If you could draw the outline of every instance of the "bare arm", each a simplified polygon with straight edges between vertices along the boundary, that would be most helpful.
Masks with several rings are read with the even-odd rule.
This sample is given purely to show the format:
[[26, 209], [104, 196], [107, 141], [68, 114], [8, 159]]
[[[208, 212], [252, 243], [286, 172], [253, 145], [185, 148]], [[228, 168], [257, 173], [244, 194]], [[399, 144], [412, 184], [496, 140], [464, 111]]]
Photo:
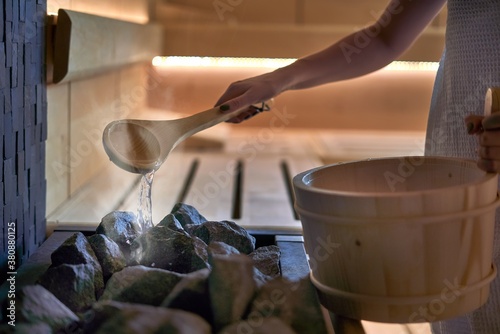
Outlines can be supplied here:
[[219, 99], [215, 105], [225, 104], [231, 111], [255, 103], [269, 99], [287, 90], [308, 88], [327, 83], [349, 79], [361, 76], [382, 68], [391, 62], [404, 52], [415, 40], [445, 4], [446, 0], [392, 0], [388, 5], [379, 19], [372, 25], [345, 37], [327, 48], [314, 54], [299, 59], [290, 65], [262, 75], [231, 84], [224, 94]]
[[374, 24], [348, 36], [322, 51], [299, 60], [288, 68], [278, 69], [277, 74], [281, 71], [286, 75], [290, 75], [294, 79], [288, 82], [286, 89], [295, 89], [306, 88], [330, 82], [354, 78], [377, 70], [387, 65], [408, 49], [424, 29], [437, 14], [444, 4], [444, 0], [408, 0], [402, 1], [392, 0], [381, 16]]

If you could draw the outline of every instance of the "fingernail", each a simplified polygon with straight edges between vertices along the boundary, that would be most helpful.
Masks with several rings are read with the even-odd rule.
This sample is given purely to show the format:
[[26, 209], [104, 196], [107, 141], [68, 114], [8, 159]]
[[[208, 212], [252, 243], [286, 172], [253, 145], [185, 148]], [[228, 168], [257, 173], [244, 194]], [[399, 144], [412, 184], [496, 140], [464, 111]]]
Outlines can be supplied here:
[[230, 109], [230, 106], [226, 104], [222, 105], [218, 108], [222, 111], [226, 111]]
[[474, 128], [474, 123], [470, 122], [467, 125], [467, 131], [470, 135], [471, 134]]

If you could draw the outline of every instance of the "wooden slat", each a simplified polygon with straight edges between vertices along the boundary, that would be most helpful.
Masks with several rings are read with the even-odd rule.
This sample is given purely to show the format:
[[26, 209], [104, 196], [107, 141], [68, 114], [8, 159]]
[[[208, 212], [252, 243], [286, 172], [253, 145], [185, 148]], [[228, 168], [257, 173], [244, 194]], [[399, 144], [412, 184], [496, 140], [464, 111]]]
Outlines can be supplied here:
[[[358, 159], [409, 152], [414, 148], [421, 148], [421, 135], [409, 136], [383, 136], [340, 133], [333, 134], [323, 133], [287, 132], [262, 135], [264, 129], [230, 132], [223, 149], [195, 152], [192, 148], [185, 152], [181, 146], [169, 156], [162, 167], [155, 174], [152, 191], [153, 215], [153, 223], [157, 223], [167, 214], [178, 200], [184, 186], [193, 161], [198, 160], [198, 165], [193, 181], [183, 202], [194, 206], [209, 220], [232, 220], [248, 229], [272, 231], [301, 231], [301, 225], [294, 215], [292, 201], [281, 164], [286, 163], [289, 180], [300, 172], [322, 165], [326, 160], [344, 157], [349, 153], [351, 159]], [[66, 204], [65, 214], [50, 217], [52, 221], [89, 223], [98, 223], [105, 214], [114, 209], [136, 212], [138, 207], [139, 183], [130, 188], [108, 179], [101, 173], [88, 189], [80, 192]], [[241, 217], [233, 217], [235, 178], [234, 168], [238, 160], [243, 164], [241, 203]], [[122, 171], [112, 164], [107, 173], [112, 173], [114, 177], [122, 176], [128, 179], [134, 176], [137, 183], [139, 176]], [[112, 206], [120, 196], [124, 196], [122, 204], [117, 207]], [[100, 195], [104, 191], [108, 191], [109, 195]], [[359, 149], [352, 149], [356, 144]], [[90, 197], [90, 202], [83, 198]]]
[[[180, 23], [169, 23], [165, 24], [163, 55], [186, 56], [198, 55], [202, 56], [227, 57], [297, 58], [317, 51], [355, 31], [356, 27], [352, 25], [318, 25], [276, 24], [272, 23], [258, 24], [245, 24], [229, 25], [217, 23], [197, 23], [189, 22], [189, 24]], [[444, 28], [428, 27], [418, 39], [398, 60], [415, 61], [439, 61], [442, 53], [444, 41]]]
[[[320, 161], [311, 156], [291, 156], [271, 154], [259, 154], [251, 159], [241, 155], [225, 153], [198, 153], [178, 152], [170, 155], [163, 166], [155, 173], [152, 190], [153, 224], [158, 223], [171, 209], [176, 202], [184, 184], [192, 162], [197, 159], [199, 163], [196, 173], [187, 195], [183, 202], [192, 205], [209, 220], [231, 220], [250, 230], [292, 232], [296, 233], [301, 231], [301, 222], [294, 217], [292, 204], [281, 168], [281, 164], [284, 160], [294, 173], [318, 166]], [[243, 162], [242, 206], [241, 217], [237, 218], [233, 217], [235, 174], [233, 169], [239, 159]], [[137, 212], [139, 188], [138, 186], [129, 192], [129, 195], [119, 210]]]
[[300, 222], [294, 218], [292, 206], [280, 166], [282, 157], [274, 155], [267, 156], [258, 156], [254, 159], [246, 160], [243, 187], [243, 213], [242, 218], [239, 223], [247, 228], [255, 229], [286, 230], [300, 231], [301, 227]]
[[242, 127], [237, 129], [230, 132], [230, 140], [226, 140], [225, 147], [225, 152], [232, 154], [238, 154], [247, 159], [252, 159], [256, 156], [261, 154], [300, 156], [315, 156], [316, 152], [312, 148], [315, 141], [315, 136], [317, 132], [313, 132], [308, 130], [301, 130], [289, 129], [285, 130], [282, 128], [273, 129], [269, 124], [263, 124], [262, 126], [253, 128], [246, 128]]
[[105, 169], [84, 186], [47, 218], [47, 227], [49, 231], [64, 225], [71, 225], [75, 227], [84, 229], [90, 227], [96, 227], [101, 220], [101, 218], [111, 211], [116, 210], [120, 203], [129, 192], [132, 186], [138, 182], [139, 176], [122, 170], [110, 163]]
[[375, 158], [413, 155], [418, 156], [423, 155], [425, 143], [425, 132], [408, 132], [366, 131], [350, 131], [322, 132], [313, 137], [313, 146], [316, 153], [325, 163], [332, 163], [342, 161], [350, 161], [371, 158]]
[[235, 167], [237, 162], [238, 157], [219, 153], [220, 154], [207, 154], [199, 155], [200, 164], [192, 185], [188, 194], [184, 202], [195, 207], [209, 220], [234, 220], [231, 215], [233, 200], [233, 195]]
[[54, 46], [54, 79], [55, 83], [83, 78], [125, 65], [138, 62], [149, 61], [161, 52], [161, 30], [159, 26], [151, 24], [145, 25], [66, 10], [60, 8], [58, 15]]

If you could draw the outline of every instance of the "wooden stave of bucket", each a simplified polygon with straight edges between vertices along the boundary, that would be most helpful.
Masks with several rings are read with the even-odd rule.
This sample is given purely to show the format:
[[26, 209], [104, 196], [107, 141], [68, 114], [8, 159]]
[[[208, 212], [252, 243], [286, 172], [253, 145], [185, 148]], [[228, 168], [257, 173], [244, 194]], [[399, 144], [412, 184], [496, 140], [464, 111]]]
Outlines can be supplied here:
[[[484, 172], [478, 169], [475, 161], [456, 158], [416, 156], [418, 157], [406, 157], [371, 159], [344, 163], [339, 163], [320, 167], [303, 172], [294, 177], [293, 182], [296, 203], [310, 211], [330, 215], [350, 217], [398, 217], [445, 214], [457, 212], [487, 205], [495, 200], [498, 186], [498, 174]], [[406, 184], [414, 178], [422, 174], [426, 175], [425, 181], [432, 183], [449, 175], [448, 169], [440, 170], [433, 179], [423, 173], [422, 166], [428, 170], [440, 164], [449, 167], [456, 181], [465, 175], [457, 175], [456, 169], [462, 169], [471, 174], [476, 181], [457, 186], [436, 188], [436, 184], [430, 184], [434, 189], [405, 191], [391, 191], [391, 186], [397, 188]], [[331, 172], [340, 171], [340, 176], [335, 178], [343, 184], [340, 190], [333, 190], [310, 185], [319, 182], [321, 176]], [[383, 192], [369, 191], [358, 191], [354, 189], [366, 180], [378, 179], [377, 186]], [[366, 165], [376, 166], [380, 171], [366, 175], [362, 172]], [[357, 168], [361, 169], [356, 180], [352, 180], [353, 170]], [[347, 186], [353, 190], [344, 190]], [[403, 168], [408, 168], [406, 175]], [[346, 184], [352, 181], [352, 185]]]
[[[305, 197], [296, 197], [296, 208], [302, 221], [306, 250], [310, 258], [312, 280], [315, 284], [323, 305], [335, 313], [353, 318], [386, 322], [414, 322], [443, 320], [469, 312], [483, 305], [489, 293], [489, 283], [497, 272], [491, 269], [495, 209], [498, 205], [496, 176], [489, 175], [480, 186], [481, 190], [490, 192], [489, 196], [484, 196], [478, 201], [471, 201], [459, 212], [407, 218], [372, 217], [367, 219], [361, 216], [339, 217], [321, 213], [319, 216], [327, 217], [328, 223], [321, 229], [312, 230], [305, 209], [300, 207]], [[433, 320], [418, 315], [417, 310], [428, 307], [443, 288], [443, 282], [456, 279], [463, 286], [478, 286], [478, 289], [469, 289], [443, 310], [432, 315]], [[368, 298], [377, 297], [398, 298], [405, 301], [406, 305], [392, 305], [388, 303], [369, 303], [351, 299], [338, 293], [333, 295], [324, 291], [325, 286], [346, 294], [350, 293]], [[318, 244], [330, 245], [329, 262], [321, 267], [314, 255], [318, 248]], [[366, 248], [365, 256], [371, 257], [371, 262], [352, 254], [346, 254], [341, 247], [350, 243], [351, 248]], [[440, 248], [440, 236], [448, 234], [450, 240], [454, 241], [454, 247]], [[364, 286], [351, 283], [359, 278], [369, 277], [373, 285]], [[294, 178], [294, 190], [304, 195], [303, 189], [297, 191], [296, 182], [303, 180], [304, 172]], [[340, 229], [344, 228], [353, 229], [353, 221], [358, 223], [357, 232], [348, 234]], [[465, 192], [470, 195], [481, 192], [472, 185], [468, 185]], [[326, 238], [333, 235], [337, 237], [319, 243], [315, 236]], [[403, 270], [393, 270], [386, 274], [388, 265], [397, 268], [403, 266]], [[431, 299], [412, 303], [416, 296]], [[380, 229], [376, 226], [384, 221], [389, 228]], [[356, 268], [349, 268], [349, 263], [364, 263]], [[352, 271], [345, 277], [339, 276], [338, 272]], [[422, 219], [427, 220], [427, 224], [414, 224]], [[308, 197], [307, 203], [321, 203]], [[426, 276], [426, 266], [429, 272], [434, 272], [432, 277]], [[406, 245], [422, 245], [413, 250]], [[389, 282], [390, 289], [379, 289]], [[372, 253], [378, 247], [386, 251]], [[317, 220], [318, 213], [309, 213]], [[454, 233], [450, 233], [450, 226], [455, 227]], [[409, 238], [402, 238], [400, 233], [406, 234]], [[333, 273], [331, 268], [341, 268]], [[322, 267], [326, 268], [323, 272], [317, 271]], [[398, 244], [398, 250], [394, 249], [394, 244]], [[407, 278], [401, 277], [401, 273], [406, 274]], [[492, 192], [495, 199], [490, 201]], [[379, 245], [369, 245], [370, 241]], [[422, 247], [428, 251], [421, 252]], [[391, 249], [384, 246], [391, 245]], [[414, 223], [409, 225], [408, 220]], [[384, 257], [379, 254], [386, 253]]]
[[[305, 247], [310, 259], [311, 275], [319, 284], [315, 284], [324, 305], [334, 313], [355, 318], [359, 317], [366, 320], [397, 323], [419, 321], [419, 317], [412, 317], [413, 312], [433, 301], [441, 292], [448, 281], [463, 287], [482, 285], [475, 290], [470, 289], [451, 304], [446, 306], [446, 311], [434, 315], [435, 321], [457, 316], [480, 307], [487, 299], [492, 272], [491, 265], [495, 208], [500, 204], [500, 199], [485, 208], [465, 213], [461, 222], [459, 214], [431, 217], [424, 224], [418, 224], [418, 219], [406, 224], [401, 219], [395, 219], [378, 229], [380, 225], [369, 221], [364, 225], [336, 217], [337, 221], [332, 224], [331, 217], [326, 217], [321, 229], [318, 229], [318, 216], [312, 224], [304, 211], [297, 208], [303, 222]], [[465, 236], [452, 247], [448, 245], [443, 253], [442, 241], [435, 237], [443, 230], [449, 230], [448, 225], [474, 225], [473, 233]], [[389, 300], [385, 302], [372, 302], [370, 306], [358, 300], [352, 300], [338, 293], [333, 295], [321, 290], [319, 285], [330, 287], [345, 294], [354, 294], [369, 299]], [[425, 241], [425, 247], [415, 246], [413, 251], [408, 249], [407, 244]], [[401, 237], [401, 231], [405, 229], [411, 233], [412, 241]], [[464, 229], [460, 226], [449, 236], [452, 241]], [[390, 299], [399, 299], [399, 305], [390, 305]], [[462, 243], [469, 244], [471, 248], [461, 247]], [[351, 233], [347, 233], [341, 229], [348, 229]], [[429, 241], [426, 236], [434, 236]], [[427, 252], [419, 252], [423, 247]], [[339, 298], [345, 302], [338, 303]], [[313, 236], [321, 236], [321, 240]], [[416, 296], [418, 300], [412, 304]], [[458, 254], [465, 250], [465, 254]], [[354, 224], [356, 229], [352, 230]], [[396, 242], [398, 247], [394, 248]]]
[[326, 289], [311, 276], [311, 280], [318, 292], [318, 296], [322, 305], [337, 315], [355, 319], [389, 323], [413, 323], [430, 322], [446, 320], [457, 316], [466, 314], [485, 304], [490, 293], [490, 284], [497, 274], [497, 268], [492, 266], [490, 275], [480, 282], [472, 286], [453, 289], [453, 282], [448, 286], [443, 285], [442, 293], [431, 296], [420, 296], [414, 299], [372, 298], [370, 296], [350, 295], [342, 291], [337, 291], [330, 289]]

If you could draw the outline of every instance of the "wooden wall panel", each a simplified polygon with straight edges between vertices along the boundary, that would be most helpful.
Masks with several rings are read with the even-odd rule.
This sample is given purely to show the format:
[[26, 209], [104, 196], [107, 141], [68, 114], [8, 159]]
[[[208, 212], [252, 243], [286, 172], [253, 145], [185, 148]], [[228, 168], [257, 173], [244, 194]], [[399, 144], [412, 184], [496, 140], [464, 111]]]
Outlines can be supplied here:
[[[220, 23], [232, 24], [259, 23], [288, 24], [292, 23], [299, 24], [326, 25], [347, 25], [351, 27], [362, 27], [376, 20], [390, 1], [388, 0], [342, 1], [322, 0], [277, 0], [273, 1], [259, 0], [251, 1], [237, 0], [231, 1], [217, 0], [213, 1], [197, 0], [157, 0], [156, 7], [162, 12], [157, 14], [159, 19], [168, 16], [170, 23], [177, 18], [183, 20], [187, 18], [209, 20], [216, 20]], [[432, 25], [444, 27], [446, 16], [445, 8]], [[188, 16], [189, 11], [196, 16]], [[179, 16], [172, 15], [174, 13]]]
[[167, 24], [175, 22], [190, 23], [197, 23], [201, 22], [221, 24], [227, 26], [233, 26], [243, 24], [292, 24], [296, 23], [300, 14], [294, 1], [268, 1], [264, 0], [246, 1], [222, 1], [218, 0], [209, 2], [207, 1], [185, 1], [179, 0], [161, 1], [156, 1], [154, 14], [155, 21], [161, 24]]
[[[294, 58], [301, 57], [327, 47], [342, 38], [376, 21], [387, 4], [388, 0], [360, 1], [301, 0], [293, 1], [278, 0], [273, 2], [255, 1], [238, 1], [230, 2], [220, 1], [208, 2], [201, 0], [183, 1], [179, 0], [159, 1], [159, 7], [166, 7], [156, 12], [156, 21], [165, 26], [163, 55], [212, 56]], [[446, 16], [446, 7], [422, 34], [417, 41], [400, 59], [414, 61], [438, 61], [443, 51]], [[172, 3], [181, 6], [182, 10], [177, 10], [178, 18], [173, 14]], [[220, 8], [216, 10], [215, 4], [219, 4]]]
[[148, 83], [151, 71], [151, 64], [138, 64], [136, 65], [121, 69], [118, 74], [119, 78], [118, 82], [119, 96], [119, 103], [113, 107], [116, 111], [113, 115], [113, 119], [122, 118], [126, 118], [133, 114], [146, 108], [148, 94], [151, 89]]
[[301, 2], [303, 3], [303, 23], [308, 24], [322, 24], [347, 25], [355, 27], [361, 27], [369, 24], [375, 21], [386, 6], [389, 0], [352, 1], [311, 0]]
[[118, 83], [118, 72], [112, 72], [107, 74], [102, 75], [85, 80], [77, 81], [71, 83], [70, 101], [70, 163], [71, 167], [70, 172], [70, 194], [74, 193], [91, 178], [95, 176], [108, 160], [102, 145], [102, 133], [107, 123], [114, 119], [118, 111], [115, 106], [119, 100]]
[[47, 0], [47, 11], [50, 13], [57, 13], [58, 10], [62, 8], [69, 9], [85, 13], [94, 14], [139, 23], [145, 23], [149, 21], [149, 13], [151, 2], [153, 0], [146, 0], [142, 1], [134, 0], [108, 0], [104, 1], [100, 0]]
[[[49, 85], [49, 113], [50, 117], [49, 138], [47, 145], [47, 155], [51, 158], [47, 162], [48, 187], [47, 192], [47, 209], [49, 222], [58, 206], [80, 191], [89, 179], [111, 164], [102, 147], [101, 139], [102, 131], [108, 122], [140, 111], [145, 107], [144, 87], [148, 88], [147, 81], [150, 76], [148, 70], [151, 64], [148, 61], [125, 66], [110, 70], [105, 73], [78, 80], [70, 80], [66, 83]], [[61, 8], [143, 24], [148, 23], [152, 0], [48, 0], [48, 7], [51, 12], [56, 12]], [[50, 162], [60, 162], [64, 177], [58, 178], [51, 169]], [[89, 52], [98, 54], [98, 50], [90, 50]]]
[[69, 84], [61, 85], [50, 85], [47, 90], [48, 108], [48, 136], [46, 144], [46, 176], [47, 182], [51, 187], [47, 193], [47, 213], [49, 214], [65, 201], [69, 194], [69, 178], [70, 174], [69, 145]]
[[72, 0], [47, 0], [47, 13], [51, 15], [56, 14], [57, 14], [57, 11], [61, 8], [71, 8], [71, 4]]
[[[279, 125], [288, 128], [322, 128], [332, 130], [338, 129], [392, 131], [425, 131], [432, 90], [436, 71], [414, 71], [382, 70], [375, 73], [354, 79], [305, 90], [287, 92], [275, 98], [275, 109], [288, 116], [279, 118]], [[263, 73], [271, 70], [259, 68], [233, 69], [190, 67], [178, 67], [158, 70], [164, 79], [156, 90], [151, 93], [150, 105], [155, 108], [187, 113], [203, 110], [214, 103], [231, 82]], [[237, 127], [269, 127], [276, 113], [265, 113], [237, 125]]]
[[232, 25], [237, 24], [251, 23], [258, 24], [262, 23], [285, 24], [291, 24], [296, 22], [297, 18], [297, 9], [293, 1], [286, 1], [286, 5], [281, 1], [254, 0], [256, 1], [236, 1], [230, 2], [214, 1], [210, 10], [219, 22]]
[[[256, 25], [250, 24], [230, 26], [218, 24], [169, 24], [165, 26], [163, 55], [180, 56], [248, 57], [281, 58], [298, 58], [323, 49], [354, 31], [351, 26], [319, 26], [309, 25], [304, 27], [296, 25]], [[444, 42], [444, 31], [440, 28], [429, 28], [420, 36], [418, 40], [399, 60], [415, 61], [437, 61], [441, 58]]]

